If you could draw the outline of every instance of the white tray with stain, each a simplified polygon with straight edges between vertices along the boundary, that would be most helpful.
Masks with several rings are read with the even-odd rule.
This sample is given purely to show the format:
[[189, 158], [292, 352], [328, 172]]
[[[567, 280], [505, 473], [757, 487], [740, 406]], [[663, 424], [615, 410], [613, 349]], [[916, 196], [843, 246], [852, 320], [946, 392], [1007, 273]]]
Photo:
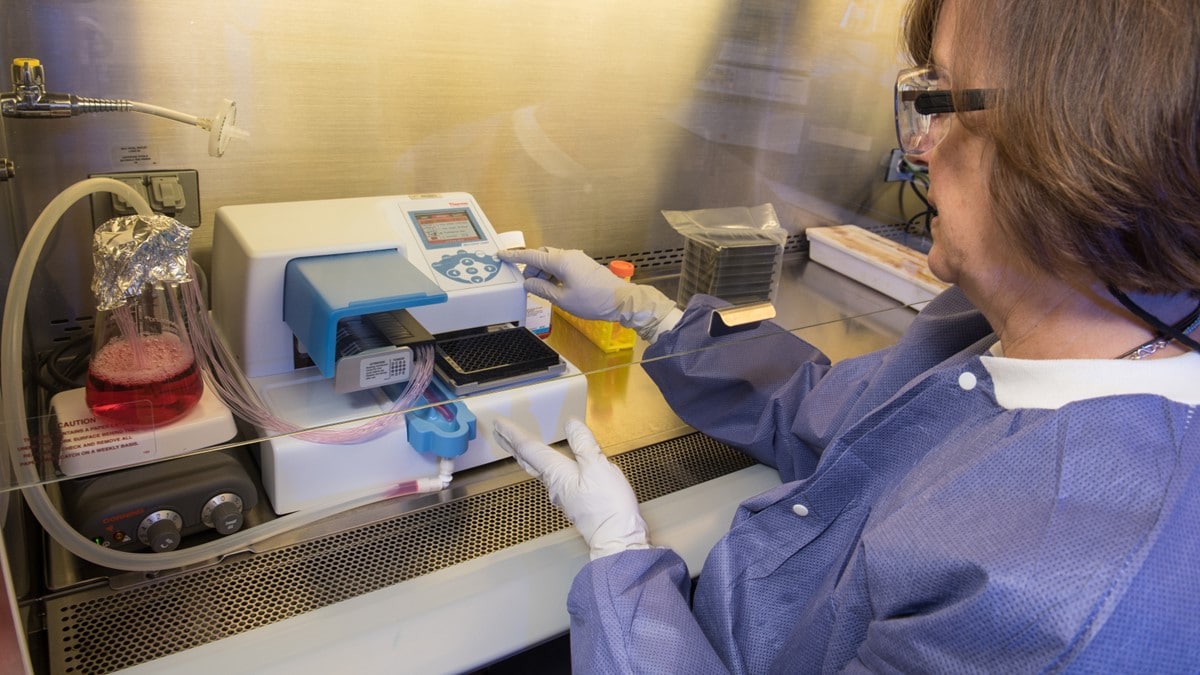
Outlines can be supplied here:
[[922, 303], [931, 299], [949, 287], [930, 272], [925, 254], [854, 225], [810, 227], [805, 232], [810, 243], [810, 259], [906, 304]]

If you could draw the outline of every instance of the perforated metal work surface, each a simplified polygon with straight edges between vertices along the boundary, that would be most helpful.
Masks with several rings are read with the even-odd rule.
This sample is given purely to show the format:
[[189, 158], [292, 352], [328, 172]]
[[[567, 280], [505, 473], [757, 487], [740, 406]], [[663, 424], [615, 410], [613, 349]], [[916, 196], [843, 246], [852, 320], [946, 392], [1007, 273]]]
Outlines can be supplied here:
[[[568, 527], [566, 519], [551, 505], [541, 484], [531, 479], [408, 513], [388, 520], [277, 550], [261, 553], [125, 590], [93, 589], [46, 601], [51, 667], [54, 673], [103, 673], [115, 671], [285, 619], [410, 579]], [[753, 465], [744, 454], [698, 433], [622, 453], [613, 459], [629, 478], [640, 501], [646, 501]]]

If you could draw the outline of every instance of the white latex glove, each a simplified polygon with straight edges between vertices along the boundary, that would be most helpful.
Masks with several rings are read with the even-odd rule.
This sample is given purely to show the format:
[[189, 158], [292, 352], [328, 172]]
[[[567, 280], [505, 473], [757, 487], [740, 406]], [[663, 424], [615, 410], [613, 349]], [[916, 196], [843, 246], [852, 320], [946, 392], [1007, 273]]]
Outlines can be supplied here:
[[574, 460], [531, 437], [509, 420], [497, 419], [493, 428], [495, 438], [501, 447], [514, 456], [522, 467], [546, 486], [552, 503], [561, 509], [587, 542], [592, 560], [628, 549], [649, 547], [646, 524], [640, 515], [634, 492], [621, 470], [604, 456], [589, 428], [583, 422], [573, 419], [566, 424], [567, 439], [574, 456]]
[[[515, 264], [524, 264], [525, 290], [546, 300], [579, 318], [617, 322], [636, 331], [645, 340], [653, 342], [659, 333], [673, 326], [680, 314], [672, 300], [653, 287], [630, 282], [617, 276], [580, 250], [546, 249], [519, 249], [501, 250], [498, 254], [501, 260]], [[668, 316], [672, 317], [667, 326], [660, 326]]]

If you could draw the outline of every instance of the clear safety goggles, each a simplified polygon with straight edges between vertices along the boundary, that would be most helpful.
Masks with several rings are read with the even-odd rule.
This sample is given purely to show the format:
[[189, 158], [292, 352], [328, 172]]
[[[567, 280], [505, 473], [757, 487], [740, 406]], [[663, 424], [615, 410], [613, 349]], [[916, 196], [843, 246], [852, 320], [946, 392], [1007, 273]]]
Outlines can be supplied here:
[[944, 88], [945, 78], [936, 66], [925, 65], [899, 71], [895, 92], [895, 110], [897, 137], [901, 150], [908, 155], [920, 155], [935, 147], [945, 136], [951, 120], [951, 113], [984, 110], [987, 106], [987, 94], [993, 90], [979, 89], [962, 90], [958, 95], [960, 105], [956, 107], [953, 91]]

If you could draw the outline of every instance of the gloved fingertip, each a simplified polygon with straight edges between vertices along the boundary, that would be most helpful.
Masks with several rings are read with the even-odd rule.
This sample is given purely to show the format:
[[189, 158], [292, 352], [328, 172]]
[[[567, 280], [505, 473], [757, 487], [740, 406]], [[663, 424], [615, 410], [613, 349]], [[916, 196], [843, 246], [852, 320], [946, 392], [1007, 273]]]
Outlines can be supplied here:
[[519, 451], [519, 440], [521, 432], [514, 426], [505, 420], [499, 419], [493, 423], [493, 436], [499, 448], [514, 458], [520, 467], [530, 475], [536, 477], [540, 477], [540, 472], [523, 458]]
[[515, 454], [515, 448], [520, 438], [521, 432], [507, 420], [503, 419], [496, 419], [492, 425], [493, 436], [497, 441], [501, 448], [510, 454]]
[[564, 429], [569, 445], [577, 458], [592, 459], [604, 456], [590, 428], [583, 422], [575, 418], [571, 418], [566, 423]]
[[535, 279], [550, 280], [551, 275], [543, 270], [528, 264], [523, 272], [524, 279]]
[[543, 277], [527, 277], [523, 285], [525, 290], [529, 293], [547, 300], [554, 302], [560, 293], [559, 287], [548, 279]]

